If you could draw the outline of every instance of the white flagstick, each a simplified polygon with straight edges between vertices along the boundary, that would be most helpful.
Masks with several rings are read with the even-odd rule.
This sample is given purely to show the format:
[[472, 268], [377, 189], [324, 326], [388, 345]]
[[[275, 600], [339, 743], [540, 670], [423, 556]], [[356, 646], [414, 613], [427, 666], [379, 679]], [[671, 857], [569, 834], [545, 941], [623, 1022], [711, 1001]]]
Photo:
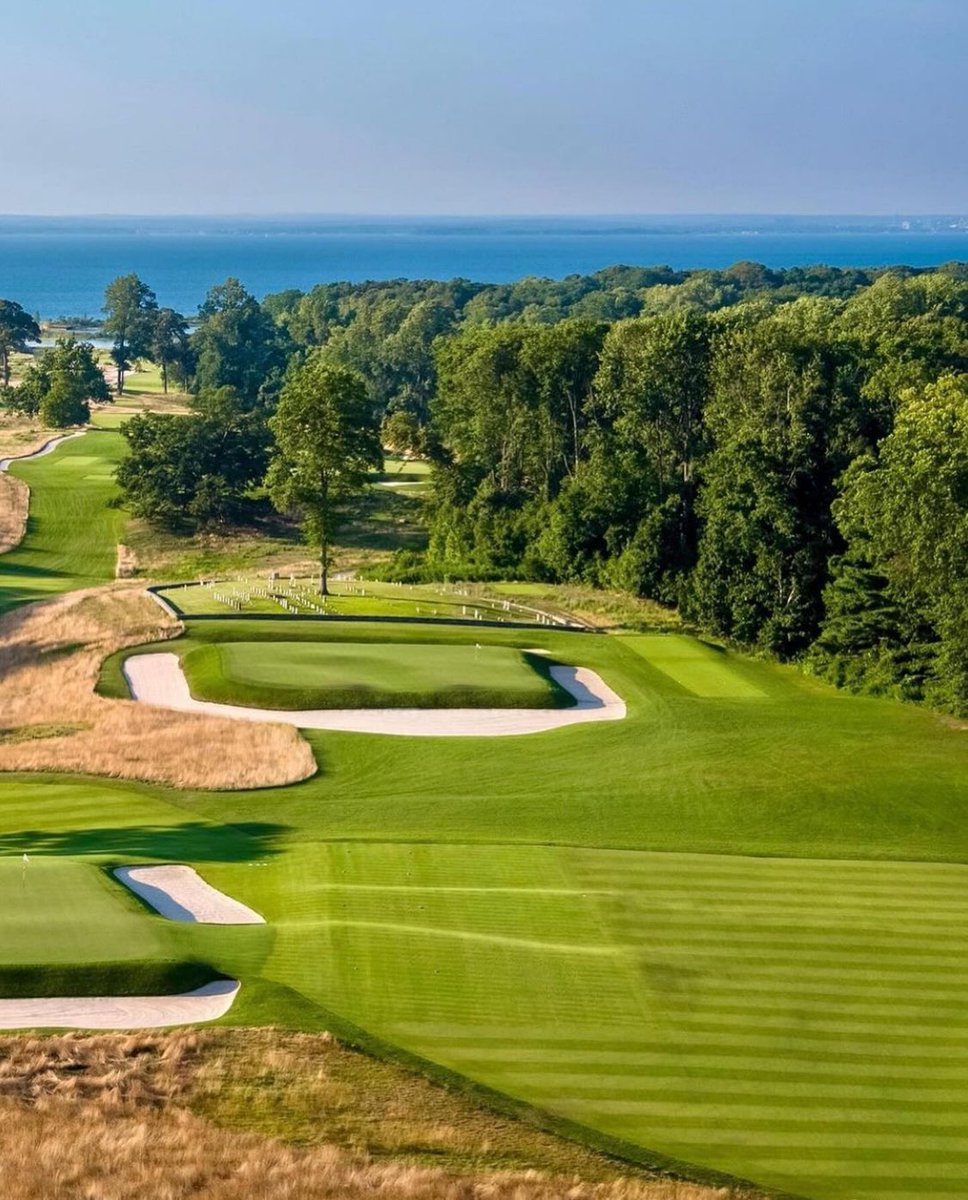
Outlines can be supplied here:
[[29, 858], [26, 852], [22, 856], [22, 887], [25, 887], [26, 879], [26, 869], [29, 862]]

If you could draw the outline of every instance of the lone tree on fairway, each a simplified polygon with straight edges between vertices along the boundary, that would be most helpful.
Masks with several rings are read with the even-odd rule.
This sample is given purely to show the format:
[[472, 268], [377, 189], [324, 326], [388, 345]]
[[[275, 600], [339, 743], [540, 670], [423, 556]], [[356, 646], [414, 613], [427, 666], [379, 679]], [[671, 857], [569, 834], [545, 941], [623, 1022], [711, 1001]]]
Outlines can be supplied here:
[[103, 331], [114, 339], [111, 353], [116, 369], [116, 390], [119, 395], [123, 394], [125, 373], [136, 359], [151, 356], [157, 304], [154, 292], [133, 273], [114, 279], [106, 288], [103, 309], [105, 316]]
[[9, 357], [12, 351], [25, 352], [28, 348], [28, 343], [40, 341], [41, 333], [36, 321], [17, 302], [0, 299], [0, 376], [4, 388], [8, 388], [10, 381], [10, 372]]
[[319, 594], [327, 596], [330, 543], [338, 507], [364, 487], [368, 472], [382, 468], [382, 452], [378, 426], [363, 378], [351, 370], [329, 364], [318, 350], [290, 377], [282, 391], [277, 409], [269, 423], [276, 440], [266, 480], [273, 503], [281, 511], [301, 511], [307, 539], [319, 547]]

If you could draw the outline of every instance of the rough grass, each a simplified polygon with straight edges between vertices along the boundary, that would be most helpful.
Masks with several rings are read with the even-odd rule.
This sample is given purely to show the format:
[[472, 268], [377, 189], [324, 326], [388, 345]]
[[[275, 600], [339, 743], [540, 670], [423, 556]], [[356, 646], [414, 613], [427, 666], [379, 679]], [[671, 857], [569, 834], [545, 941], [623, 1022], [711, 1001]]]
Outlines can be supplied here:
[[[402, 1117], [412, 1143], [459, 1145], [464, 1153], [489, 1159], [488, 1136], [517, 1137], [526, 1166], [498, 1169], [491, 1165], [422, 1165], [405, 1146], [368, 1151], [371, 1131], [364, 1121], [356, 1122], [352, 1109], [362, 1099], [370, 1116], [374, 1097], [356, 1083], [350, 1054], [325, 1037], [294, 1040], [273, 1033], [217, 1035], [182, 1031], [160, 1035], [0, 1039], [0, 1154], [9, 1165], [4, 1189], [11, 1200], [42, 1200], [58, 1195], [120, 1200], [139, 1195], [156, 1200], [181, 1200], [202, 1195], [216, 1200], [354, 1200], [379, 1196], [392, 1200], [722, 1200], [737, 1194], [675, 1181], [623, 1177], [618, 1167], [589, 1153], [474, 1110], [458, 1098], [435, 1096], [429, 1106], [400, 1078], [383, 1079], [398, 1096], [401, 1082], [412, 1106]], [[313, 1132], [294, 1143], [262, 1101], [280, 1069], [286, 1071], [291, 1122], [304, 1122]], [[245, 1130], [234, 1117], [234, 1105], [247, 1097]]]
[[[144, 592], [121, 587], [76, 593], [0, 616], [0, 728], [9, 735], [0, 739], [0, 770], [64, 770], [120, 778], [149, 780], [184, 787], [223, 788], [272, 786], [306, 778], [317, 769], [311, 750], [294, 729], [281, 725], [252, 725], [195, 714], [178, 714], [94, 695], [102, 659], [121, 648], [175, 637], [181, 629]], [[51, 729], [59, 725], [68, 730], [60, 735]]]
[[[45, 429], [36, 418], [28, 417], [0, 410], [0, 458], [13, 457], [28, 454], [41, 447], [54, 436], [64, 431]], [[0, 402], [4, 398], [0, 388]]]
[[626, 593], [576, 585], [504, 582], [467, 585], [474, 595], [505, 597], [522, 604], [531, 604], [540, 609], [565, 615], [571, 614], [598, 629], [671, 632], [683, 629], [683, 623], [677, 611], [647, 599], [638, 598]]
[[0, 554], [7, 552], [19, 544], [23, 537], [26, 527], [29, 503], [29, 488], [23, 481], [5, 472], [0, 474]]
[[468, 707], [533, 708], [563, 707], [573, 699], [551, 679], [546, 662], [508, 647], [435, 644], [288, 642], [281, 639], [270, 642], [238, 642], [198, 646], [185, 655], [182, 663], [194, 697], [208, 701], [284, 710], [339, 708], [463, 708]]

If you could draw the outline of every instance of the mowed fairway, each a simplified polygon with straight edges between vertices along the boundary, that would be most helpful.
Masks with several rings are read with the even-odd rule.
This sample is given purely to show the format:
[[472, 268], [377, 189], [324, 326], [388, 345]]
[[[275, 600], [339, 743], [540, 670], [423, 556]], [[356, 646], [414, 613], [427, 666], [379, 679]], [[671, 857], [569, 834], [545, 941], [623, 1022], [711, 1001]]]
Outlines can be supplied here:
[[92, 431], [66, 442], [50, 454], [33, 461], [12, 464], [10, 472], [27, 483], [32, 493], [26, 534], [20, 546], [0, 557], [0, 613], [23, 603], [76, 589], [102, 583], [115, 577], [116, 548], [126, 515], [107, 504], [118, 492], [112, 476], [125, 444], [118, 433]]
[[355, 707], [550, 707], [567, 703], [569, 698], [549, 679], [540, 659], [503, 646], [453, 644], [351, 643], [271, 642], [230, 642], [193, 648], [182, 661], [194, 697], [204, 700], [278, 709], [310, 709]]
[[[628, 703], [626, 721], [513, 739], [413, 739], [342, 733], [311, 733], [320, 773], [295, 787], [244, 793], [182, 793], [132, 783], [49, 777], [0, 777], [1, 900], [12, 909], [25, 849], [62, 894], [34, 928], [28, 910], [13, 924], [5, 963], [32, 963], [44, 931], [68, 906], [73, 871], [86, 872], [96, 933], [72, 915], [50, 961], [134, 951], [155, 961], [200, 961], [243, 982], [230, 1022], [364, 1031], [600, 1135], [616, 1137], [643, 1160], [674, 1159], [822, 1200], [875, 1200], [968, 1194], [968, 734], [925, 710], [836, 692], [790, 669], [730, 654], [683, 635], [615, 637], [532, 629], [234, 619], [192, 622], [185, 638], [162, 649], [226, 648], [270, 661], [279, 647], [296, 661], [369, 645], [377, 661], [389, 645], [416, 656], [435, 647], [547, 651], [553, 661], [595, 669]], [[138, 861], [194, 864], [207, 881], [267, 917], [265, 927], [178, 927], [111, 893], [97, 867]], [[94, 522], [100, 544], [75, 569], [113, 550], [114, 526]], [[81, 478], [74, 504], [88, 504], [99, 480]], [[105, 687], [118, 687], [117, 661], [105, 669]]]
[[660, 1153], [817, 1197], [965, 1196], [968, 1167], [968, 867], [818, 862], [561, 849], [343, 845], [300, 851], [284, 868], [281, 933], [266, 971], [387, 1039], [544, 1108]]

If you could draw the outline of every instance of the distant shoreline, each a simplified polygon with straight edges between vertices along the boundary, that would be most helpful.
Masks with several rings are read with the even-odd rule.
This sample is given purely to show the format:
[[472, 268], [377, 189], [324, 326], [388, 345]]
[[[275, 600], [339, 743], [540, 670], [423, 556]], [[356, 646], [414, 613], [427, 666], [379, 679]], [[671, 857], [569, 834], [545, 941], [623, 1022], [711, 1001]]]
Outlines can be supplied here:
[[675, 269], [721, 269], [746, 259], [774, 268], [819, 265], [865, 268], [904, 265], [921, 269], [968, 258], [968, 216], [843, 217], [727, 216], [666, 217], [147, 217], [0, 217], [0, 293], [46, 319], [99, 312], [106, 283], [117, 275], [134, 271], [155, 290], [161, 303], [193, 315], [208, 289], [231, 275], [239, 278], [256, 296], [339, 281], [462, 278], [489, 284], [511, 283], [529, 275], [553, 278], [590, 274], [617, 265], [648, 266], [667, 265]]

